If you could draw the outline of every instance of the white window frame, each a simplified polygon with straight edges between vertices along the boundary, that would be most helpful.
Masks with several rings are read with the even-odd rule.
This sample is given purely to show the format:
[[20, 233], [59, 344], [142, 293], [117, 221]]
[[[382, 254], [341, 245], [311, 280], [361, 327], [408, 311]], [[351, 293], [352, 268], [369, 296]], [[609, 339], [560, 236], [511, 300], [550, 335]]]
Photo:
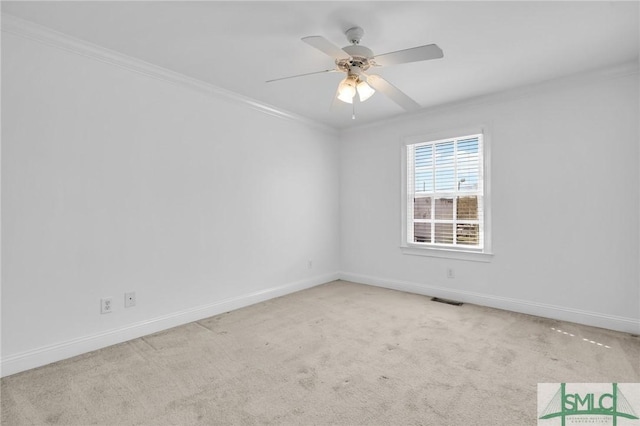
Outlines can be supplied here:
[[[400, 248], [404, 254], [485, 262], [490, 262], [493, 255], [491, 241], [491, 203], [490, 150], [491, 140], [487, 125], [474, 126], [455, 128], [419, 135], [404, 137], [401, 142], [401, 162], [402, 178], [401, 183], [402, 187], [401, 194], [401, 241]], [[433, 142], [448, 139], [452, 139], [475, 134], [482, 134], [483, 211], [483, 248], [441, 246], [420, 244], [408, 241], [408, 207], [410, 203], [408, 199], [408, 185], [407, 176], [408, 172], [407, 155], [407, 146], [415, 144]]]

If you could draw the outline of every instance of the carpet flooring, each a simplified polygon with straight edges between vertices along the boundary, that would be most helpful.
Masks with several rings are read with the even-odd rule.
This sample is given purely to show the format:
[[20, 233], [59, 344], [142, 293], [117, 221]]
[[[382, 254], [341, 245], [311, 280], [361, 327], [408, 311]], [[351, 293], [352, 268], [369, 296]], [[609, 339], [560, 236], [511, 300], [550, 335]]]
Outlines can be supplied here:
[[4, 378], [1, 382], [1, 425], [363, 425], [535, 425], [537, 416], [537, 383], [640, 382], [640, 338], [633, 335], [472, 305], [453, 306], [432, 301], [428, 297], [341, 281], [336, 281]]

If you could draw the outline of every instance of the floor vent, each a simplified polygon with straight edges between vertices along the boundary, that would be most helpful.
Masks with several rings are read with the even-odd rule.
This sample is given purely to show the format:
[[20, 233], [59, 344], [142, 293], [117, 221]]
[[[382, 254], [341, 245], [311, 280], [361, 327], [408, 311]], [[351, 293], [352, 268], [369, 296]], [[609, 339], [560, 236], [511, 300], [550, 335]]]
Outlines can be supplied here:
[[436, 302], [443, 303], [456, 306], [460, 306], [463, 305], [463, 302], [462, 302], [451, 300], [440, 298], [434, 297], [430, 300]]

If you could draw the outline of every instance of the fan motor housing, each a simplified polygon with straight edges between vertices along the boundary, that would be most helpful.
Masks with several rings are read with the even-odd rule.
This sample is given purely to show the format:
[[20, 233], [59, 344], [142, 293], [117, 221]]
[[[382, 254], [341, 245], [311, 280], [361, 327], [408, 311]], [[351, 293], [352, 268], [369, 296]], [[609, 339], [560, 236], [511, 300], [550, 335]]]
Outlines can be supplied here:
[[336, 63], [341, 70], [347, 71], [354, 67], [360, 68], [362, 71], [366, 71], [370, 66], [369, 59], [373, 57], [373, 52], [368, 48], [363, 46], [357, 45], [350, 45], [343, 48], [344, 51], [350, 55], [350, 58], [338, 60], [337, 59]]

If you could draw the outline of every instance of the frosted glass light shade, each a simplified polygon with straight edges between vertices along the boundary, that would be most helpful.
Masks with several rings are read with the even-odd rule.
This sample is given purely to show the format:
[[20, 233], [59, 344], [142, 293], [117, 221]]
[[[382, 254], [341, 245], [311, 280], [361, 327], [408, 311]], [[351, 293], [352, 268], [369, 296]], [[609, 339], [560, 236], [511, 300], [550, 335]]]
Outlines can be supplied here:
[[352, 79], [346, 78], [339, 84], [338, 90], [338, 99], [344, 102], [349, 104], [353, 103], [353, 99], [356, 93], [356, 89], [355, 84]]
[[363, 102], [370, 98], [375, 92], [375, 90], [368, 85], [365, 81], [361, 81], [357, 86], [357, 91], [359, 96], [360, 102]]

